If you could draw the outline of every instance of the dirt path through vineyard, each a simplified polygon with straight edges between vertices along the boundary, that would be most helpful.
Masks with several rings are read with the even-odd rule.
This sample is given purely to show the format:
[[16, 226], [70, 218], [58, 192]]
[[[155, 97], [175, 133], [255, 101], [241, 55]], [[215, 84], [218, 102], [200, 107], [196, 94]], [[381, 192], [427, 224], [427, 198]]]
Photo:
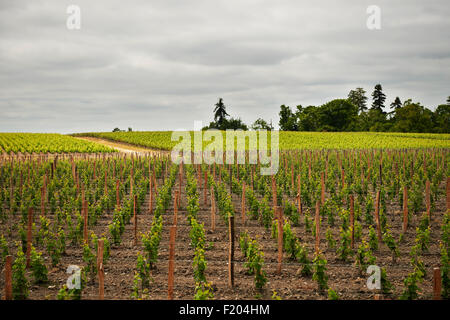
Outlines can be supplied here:
[[91, 137], [74, 137], [78, 139], [94, 142], [101, 144], [112, 148], [125, 153], [133, 153], [138, 155], [153, 154], [166, 154], [170, 152], [163, 150], [158, 150], [137, 146], [122, 142], [108, 140], [99, 138]]

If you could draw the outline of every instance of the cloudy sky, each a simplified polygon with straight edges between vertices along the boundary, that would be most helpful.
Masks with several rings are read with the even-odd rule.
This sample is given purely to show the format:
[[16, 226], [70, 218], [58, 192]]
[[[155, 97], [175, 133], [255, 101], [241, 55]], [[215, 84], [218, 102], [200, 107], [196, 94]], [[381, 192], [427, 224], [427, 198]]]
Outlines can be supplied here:
[[[111, 131], [114, 127], [153, 130], [193, 129], [194, 121], [201, 120], [206, 124], [212, 120], [212, 110], [219, 97], [223, 98], [230, 114], [250, 124], [259, 117], [278, 123], [279, 105], [320, 105], [334, 98], [345, 98], [350, 90], [362, 85], [370, 96], [375, 84], [381, 83], [386, 94], [388, 105], [397, 95], [402, 99], [411, 98], [434, 110], [437, 105], [443, 103], [450, 94], [450, 6], [448, 0], [370, 0], [308, 0], [131, 0], [127, 1], [97, 0], [0, 0], [0, 132], [60, 132]], [[81, 12], [81, 30], [69, 30], [66, 25], [68, 5], [79, 5]], [[378, 5], [381, 10], [381, 30], [369, 30], [366, 25], [368, 5]]]

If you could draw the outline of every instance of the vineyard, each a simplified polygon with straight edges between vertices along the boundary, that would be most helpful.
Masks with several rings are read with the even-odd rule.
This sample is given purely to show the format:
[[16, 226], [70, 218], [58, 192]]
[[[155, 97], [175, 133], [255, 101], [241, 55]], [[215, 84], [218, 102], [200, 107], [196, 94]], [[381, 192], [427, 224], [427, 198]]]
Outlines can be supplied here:
[[28, 133], [0, 133], [0, 152], [4, 152], [9, 154], [14, 153], [87, 153], [108, 152], [112, 152], [116, 151], [111, 148], [98, 144], [73, 138], [69, 136], [58, 134]]
[[[295, 150], [280, 152], [280, 168], [275, 176], [259, 175], [259, 164], [174, 165], [168, 155], [151, 156], [116, 153], [89, 156], [65, 154], [56, 157], [45, 156], [0, 156], [0, 253], [2, 273], [0, 284], [7, 298], [22, 299], [351, 299], [433, 299], [450, 297], [449, 262], [450, 234], [450, 183], [448, 139], [425, 135], [401, 137], [401, 142], [434, 143], [432, 149]], [[380, 287], [374, 289], [367, 286], [368, 266], [379, 266]], [[67, 280], [74, 270], [79, 270], [80, 287], [68, 286]], [[121, 134], [130, 143], [139, 144], [140, 136], [148, 133]], [[341, 142], [334, 138], [336, 148]]]
[[[332, 149], [367, 149], [372, 148], [376, 149], [421, 148], [450, 148], [450, 134], [393, 133], [369, 132], [279, 132], [279, 148], [282, 150], [309, 150]], [[73, 134], [74, 136], [93, 137], [107, 139], [155, 149], [170, 150], [178, 143], [178, 139], [171, 141], [172, 131], [152, 131], [150, 132], [108, 132], [86, 133]], [[203, 148], [210, 143], [204, 139], [203, 144]], [[194, 132], [190, 131], [191, 139], [194, 142]], [[226, 145], [225, 132], [223, 133], [223, 144]], [[270, 144], [270, 132], [267, 137]], [[248, 142], [246, 148], [248, 151]]]

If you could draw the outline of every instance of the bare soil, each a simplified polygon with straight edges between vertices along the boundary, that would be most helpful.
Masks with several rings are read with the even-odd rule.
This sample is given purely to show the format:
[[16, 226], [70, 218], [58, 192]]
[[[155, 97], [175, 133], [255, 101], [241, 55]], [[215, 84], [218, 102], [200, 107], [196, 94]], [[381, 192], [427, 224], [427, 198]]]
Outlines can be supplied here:
[[[247, 220], [244, 227], [241, 220], [241, 198], [233, 194], [233, 203], [236, 214], [235, 271], [235, 288], [228, 288], [228, 233], [224, 222], [217, 214], [215, 232], [211, 232], [211, 206], [209, 194], [205, 206], [202, 185], [198, 187], [200, 195], [200, 211], [197, 219], [205, 224], [207, 248], [206, 255], [207, 266], [206, 277], [213, 285], [215, 299], [252, 299], [259, 297], [270, 299], [274, 289], [282, 299], [326, 299], [327, 295], [322, 295], [318, 292], [316, 282], [310, 277], [301, 277], [298, 272], [300, 265], [284, 256], [281, 276], [277, 274], [277, 241], [271, 238], [270, 230], [266, 230], [258, 221]], [[133, 246], [133, 224], [126, 226], [121, 245], [112, 247], [110, 260], [105, 266], [105, 299], [131, 299], [133, 282], [137, 253], [144, 251], [140, 240], [137, 246]], [[328, 262], [327, 269], [328, 283], [339, 295], [341, 299], [373, 299], [375, 293], [366, 287], [367, 275], [359, 273], [353, 262], [338, 261], [335, 250], [327, 249], [325, 237], [325, 226], [320, 229], [321, 247]], [[178, 213], [178, 222], [175, 252], [176, 253], [174, 299], [194, 299], [194, 281], [192, 263], [194, 251], [190, 245], [189, 228], [186, 217], [186, 198], [184, 190], [186, 179], [182, 181], [181, 208]], [[405, 236], [405, 240], [400, 246], [400, 256], [394, 264], [389, 250], [383, 243], [375, 254], [378, 266], [386, 268], [388, 278], [395, 286], [394, 294], [384, 299], [397, 298], [404, 288], [403, 280], [412, 269], [409, 254], [415, 238], [415, 229], [419, 222], [420, 216], [413, 216]], [[52, 268], [44, 247], [36, 248], [43, 252], [49, 272], [49, 283], [42, 285], [32, 285], [29, 299], [55, 299], [59, 289], [65, 284], [68, 277], [66, 270], [69, 265], [84, 266], [81, 246], [68, 245], [67, 253], [56, 268]], [[245, 259], [239, 247], [238, 238], [240, 231], [247, 229], [251, 238], [257, 238], [265, 258], [265, 269], [269, 281], [262, 293], [255, 290], [253, 276], [246, 274], [244, 266]], [[441, 236], [440, 228], [445, 207], [445, 199], [441, 198], [437, 203], [436, 209], [432, 214], [431, 224], [432, 228], [429, 253], [422, 255], [427, 271], [425, 279], [419, 286], [421, 290], [420, 299], [431, 299], [433, 287], [432, 282], [433, 268], [440, 265], [439, 246], [438, 242]], [[163, 237], [160, 245], [158, 267], [152, 273], [153, 280], [147, 299], [167, 299], [169, 228], [172, 223], [173, 206], [164, 215]], [[389, 204], [387, 208], [388, 222], [396, 239], [398, 239], [402, 226], [402, 216], [397, 204]], [[294, 232], [308, 248], [310, 260], [314, 249], [315, 238], [309, 233], [305, 233], [304, 216], [300, 217], [300, 226], [293, 228]], [[148, 212], [148, 196], [146, 201], [138, 215], [138, 232], [145, 233], [150, 227], [153, 215]], [[15, 241], [19, 241], [16, 229], [11, 236], [9, 231], [12, 225], [20, 221], [18, 216], [9, 219], [6, 224], [0, 225], [1, 231], [15, 253]], [[112, 220], [112, 212], [107, 212], [99, 220], [96, 226], [90, 229], [98, 235], [108, 235], [108, 225]], [[94, 278], [82, 292], [82, 299], [98, 299], [98, 281]], [[335, 239], [339, 240], [339, 223], [332, 229]], [[0, 290], [4, 289], [4, 271], [2, 270], [0, 281]], [[363, 225], [363, 237], [368, 235], [368, 229]], [[173, 197], [178, 187], [178, 180], [172, 191]], [[33, 279], [28, 270], [28, 278]], [[34, 222], [39, 223], [36, 217]]]

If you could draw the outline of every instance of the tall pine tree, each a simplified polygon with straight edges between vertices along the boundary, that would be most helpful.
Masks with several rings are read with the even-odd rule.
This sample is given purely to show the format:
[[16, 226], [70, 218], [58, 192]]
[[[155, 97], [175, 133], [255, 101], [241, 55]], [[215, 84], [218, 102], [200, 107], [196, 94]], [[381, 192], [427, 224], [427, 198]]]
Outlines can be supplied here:
[[376, 109], [383, 112], [384, 104], [386, 97], [384, 93], [382, 92], [382, 88], [381, 84], [377, 84], [374, 89], [374, 91], [372, 94], [373, 101], [372, 104], [372, 109]]

